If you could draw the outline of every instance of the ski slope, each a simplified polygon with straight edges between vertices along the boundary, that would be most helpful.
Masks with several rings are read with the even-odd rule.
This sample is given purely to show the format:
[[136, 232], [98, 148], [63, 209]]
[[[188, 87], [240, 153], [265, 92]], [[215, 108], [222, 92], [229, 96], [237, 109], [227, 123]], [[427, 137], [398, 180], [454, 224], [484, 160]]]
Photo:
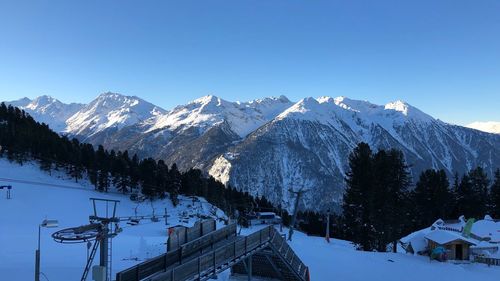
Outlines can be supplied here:
[[[137, 215], [152, 215], [152, 205], [147, 201], [139, 205], [129, 200], [128, 196], [120, 194], [108, 194], [96, 192], [89, 184], [84, 182], [78, 184], [66, 179], [52, 177], [39, 170], [37, 166], [30, 164], [19, 166], [0, 158], [0, 179], [15, 179], [33, 182], [45, 183], [48, 185], [39, 185], [7, 182], [0, 180], [0, 185], [9, 184], [13, 186], [11, 199], [7, 201], [5, 191], [0, 189], [0, 280], [34, 280], [34, 271], [35, 251], [37, 246], [38, 226], [44, 219], [58, 219], [59, 228], [41, 229], [41, 270], [50, 281], [80, 280], [86, 260], [87, 254], [86, 244], [61, 244], [54, 241], [50, 235], [57, 230], [88, 224], [92, 208], [89, 198], [93, 197], [120, 200], [117, 210], [117, 216], [133, 216], [137, 206]], [[142, 221], [136, 227], [121, 223], [123, 230], [113, 241], [113, 273], [165, 252], [165, 247], [167, 227], [163, 219], [158, 222]], [[192, 199], [180, 196], [180, 204], [176, 209], [172, 206], [170, 200], [154, 201], [153, 206], [157, 215], [163, 215], [166, 207], [169, 216], [167, 220], [169, 226], [194, 224], [197, 218], [195, 216], [198, 212], [209, 215], [211, 211], [211, 205], [202, 200], [191, 207]], [[224, 216], [219, 209], [216, 215]], [[98, 263], [98, 255], [94, 261]]]
[[[58, 219], [60, 226], [54, 229], [42, 229], [41, 242], [41, 270], [47, 278], [41, 277], [41, 280], [59, 281], [79, 280], [86, 260], [87, 251], [85, 244], [61, 244], [54, 242], [50, 236], [55, 230], [87, 224], [92, 210], [89, 198], [95, 197], [121, 200], [117, 211], [119, 216], [132, 216], [136, 207], [139, 216], [152, 214], [152, 206], [147, 202], [138, 206], [124, 195], [98, 193], [86, 182], [76, 184], [60, 175], [50, 176], [39, 170], [37, 166], [30, 164], [19, 166], [0, 158], [0, 178], [5, 178], [44, 183], [49, 185], [37, 185], [22, 183], [10, 183], [0, 180], [0, 185], [13, 184], [12, 199], [5, 199], [5, 190], [0, 190], [0, 281], [34, 280], [34, 257], [37, 244], [38, 225], [44, 219]], [[457, 264], [432, 261], [425, 257], [400, 253], [381, 253], [356, 251], [350, 242], [334, 239], [329, 244], [322, 237], [309, 237], [302, 233], [295, 232], [291, 244], [292, 248], [310, 269], [311, 280], [322, 280], [363, 281], [367, 280], [406, 281], [434, 280], [449, 281], [499, 280], [500, 267], [488, 267], [482, 264]], [[119, 271], [165, 251], [166, 231], [165, 221], [156, 222], [144, 221], [135, 227], [122, 223], [123, 231], [113, 241], [113, 273]], [[169, 226], [180, 224], [191, 225], [196, 221], [195, 213], [211, 214], [211, 206], [207, 203], [199, 203], [192, 206], [192, 200], [182, 196], [181, 205], [174, 209], [169, 200], [155, 201], [153, 205], [157, 214], [163, 214], [164, 207], [168, 209], [168, 220]], [[219, 280], [247, 280], [243, 276], [231, 277], [227, 271], [219, 275]], [[259, 226], [241, 230], [243, 235], [259, 230]], [[219, 209], [216, 216], [224, 216]], [[254, 280], [269, 280], [254, 278]]]

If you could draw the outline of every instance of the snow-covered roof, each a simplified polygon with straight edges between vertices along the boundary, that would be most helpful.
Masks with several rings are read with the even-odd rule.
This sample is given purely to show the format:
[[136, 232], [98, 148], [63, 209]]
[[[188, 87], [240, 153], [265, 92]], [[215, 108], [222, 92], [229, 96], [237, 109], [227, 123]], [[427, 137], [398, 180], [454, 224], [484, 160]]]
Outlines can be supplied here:
[[483, 238], [490, 238], [492, 243], [493, 242], [500, 242], [500, 221], [495, 222], [490, 216], [486, 216], [483, 220], [480, 220], [474, 223], [472, 227], [471, 232], [476, 235]]
[[274, 216], [277, 215], [273, 212], [257, 212], [258, 215], [263, 216], [272, 216], [270, 215]]
[[475, 245], [479, 242], [477, 242], [475, 240], [464, 237], [459, 233], [452, 232], [452, 231], [439, 230], [435, 230], [426, 234], [425, 237], [427, 239], [435, 242], [441, 245], [442, 245], [458, 240], [471, 244]]

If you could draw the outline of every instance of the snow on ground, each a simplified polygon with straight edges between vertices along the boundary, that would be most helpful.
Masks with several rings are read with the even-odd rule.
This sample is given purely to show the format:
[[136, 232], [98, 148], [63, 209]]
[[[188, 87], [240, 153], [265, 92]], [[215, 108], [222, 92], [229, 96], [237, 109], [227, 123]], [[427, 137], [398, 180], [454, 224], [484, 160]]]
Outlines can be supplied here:
[[[32, 280], [34, 276], [35, 251], [37, 246], [38, 226], [44, 219], [58, 219], [59, 228], [41, 228], [41, 270], [50, 281], [65, 280], [79, 280], [86, 262], [87, 252], [86, 244], [60, 244], [51, 239], [51, 234], [60, 229], [88, 224], [92, 208], [89, 198], [94, 197], [120, 200], [117, 211], [118, 216], [133, 216], [137, 207], [137, 215], [150, 215], [152, 211], [151, 203], [147, 201], [139, 205], [129, 200], [128, 195], [99, 193], [87, 184], [78, 184], [71, 181], [52, 177], [39, 170], [37, 166], [30, 164], [20, 166], [10, 163], [4, 159], [0, 159], [0, 178], [17, 179], [28, 181], [60, 185], [59, 187], [7, 182], [0, 180], [0, 185], [9, 184], [13, 186], [12, 199], [6, 200], [6, 190], [0, 190], [0, 280]], [[159, 222], [143, 221], [136, 227], [121, 223], [123, 230], [113, 241], [113, 273], [132, 266], [146, 259], [164, 253], [167, 228], [163, 219]], [[211, 210], [211, 204], [198, 202], [191, 208], [192, 200], [182, 196], [179, 208], [173, 208], [169, 199], [153, 202], [156, 214], [163, 215], [166, 207], [169, 215], [168, 219], [169, 227], [180, 224], [191, 225], [196, 221], [196, 217], [189, 218], [198, 212], [208, 214]], [[98, 262], [98, 254], [94, 261]], [[218, 215], [222, 215], [219, 209]]]
[[[483, 264], [466, 264], [442, 263], [435, 261], [430, 261], [428, 257], [401, 253], [385, 253], [356, 251], [350, 242], [331, 238], [329, 244], [323, 237], [311, 237], [299, 232], [294, 232], [293, 239], [291, 246], [297, 254], [310, 269], [311, 280], [326, 280], [361, 281], [372, 280], [395, 281], [423, 281], [427, 280], [454, 281], [466, 281], [479, 280], [483, 281], [494, 280], [499, 281], [500, 267], [489, 267]], [[241, 233], [251, 233], [254, 229], [244, 229]], [[284, 229], [284, 233], [288, 234], [288, 230]]]
[[[0, 178], [19, 179], [61, 185], [60, 187], [13, 183], [13, 198], [9, 200], [5, 199], [5, 190], [0, 190], [0, 280], [32, 280], [34, 275], [34, 257], [37, 241], [38, 224], [44, 219], [59, 219], [60, 227], [56, 229], [42, 229], [41, 244], [41, 270], [50, 281], [66, 280], [79, 280], [86, 260], [87, 251], [85, 244], [64, 245], [54, 242], [50, 236], [55, 230], [87, 224], [91, 210], [90, 197], [108, 198], [121, 200], [118, 209], [118, 216], [133, 216], [136, 204], [128, 199], [126, 195], [97, 193], [87, 183], [77, 184], [68, 180], [54, 178], [42, 172], [35, 166], [30, 164], [19, 166], [0, 158]], [[381, 253], [356, 251], [350, 242], [333, 239], [328, 243], [322, 237], [309, 237], [302, 233], [295, 231], [291, 246], [310, 269], [311, 280], [317, 281], [328, 280], [359, 281], [371, 280], [398, 281], [436, 280], [447, 281], [497, 280], [500, 275], [500, 267], [488, 267], [483, 264], [466, 264], [440, 263], [421, 256], [398, 253]], [[115, 272], [136, 264], [144, 259], [158, 255], [165, 250], [166, 228], [163, 220], [157, 223], [144, 221], [135, 227], [122, 223], [123, 231], [113, 241], [113, 271]], [[153, 205], [158, 215], [162, 214], [164, 208], [168, 208], [170, 226], [180, 224], [183, 217], [187, 217], [187, 225], [192, 225], [196, 219], [189, 216], [198, 213], [197, 208], [189, 207], [192, 200], [184, 197], [179, 208], [173, 208], [169, 200], [155, 201]], [[150, 203], [143, 203], [138, 206], [138, 215], [151, 215], [152, 209]], [[247, 280], [243, 277], [230, 277], [227, 271], [219, 275], [219, 280]], [[243, 235], [259, 230], [259, 226], [241, 230]], [[205, 208], [200, 212], [209, 213], [209, 204], [198, 203]], [[0, 181], [0, 185], [9, 183]], [[188, 216], [182, 216], [185, 211]]]

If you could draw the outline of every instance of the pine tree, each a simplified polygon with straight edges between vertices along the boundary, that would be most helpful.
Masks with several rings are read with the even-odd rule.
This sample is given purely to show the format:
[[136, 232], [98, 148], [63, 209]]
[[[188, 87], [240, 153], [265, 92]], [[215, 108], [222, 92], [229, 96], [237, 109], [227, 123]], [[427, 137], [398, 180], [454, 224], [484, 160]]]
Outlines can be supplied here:
[[368, 144], [364, 143], [360, 143], [349, 156], [349, 171], [346, 175], [346, 180], [347, 188], [344, 195], [343, 206], [342, 204], [345, 229], [347, 234], [353, 242], [357, 244], [360, 249], [367, 250], [373, 250], [376, 246], [373, 242], [375, 234], [372, 224], [370, 220], [371, 204], [371, 196], [373, 188], [373, 181], [372, 152]]
[[463, 215], [466, 217], [474, 217], [475, 211], [476, 206], [474, 206], [475, 202], [475, 198], [474, 193], [469, 175], [463, 175], [457, 187], [456, 194], [456, 211], [459, 216]]
[[492, 183], [490, 194], [490, 213], [494, 218], [499, 219], [500, 217], [500, 169], [497, 169], [495, 172], [493, 184]]
[[169, 189], [170, 198], [174, 206], [177, 206], [179, 202], [178, 196], [181, 188], [181, 176], [179, 172], [176, 164], [174, 163], [171, 168], [169, 172], [169, 186], [168, 191]]
[[478, 167], [470, 171], [469, 174], [470, 181], [473, 194], [473, 200], [471, 203], [473, 208], [473, 212], [469, 215], [476, 218], [482, 218], [488, 211], [487, 207], [489, 202], [489, 194], [488, 190], [489, 186], [489, 180], [487, 176], [482, 167]]
[[408, 188], [410, 184], [410, 175], [406, 164], [402, 152], [398, 150], [393, 149], [388, 151], [380, 150], [374, 157], [373, 164], [374, 187], [371, 194], [367, 197], [372, 198], [371, 209], [371, 221], [377, 234], [375, 241], [378, 251], [386, 251], [387, 245], [392, 242], [394, 252], [396, 249], [396, 242], [408, 228], [409, 220], [407, 212], [408, 192]]
[[418, 229], [428, 226], [439, 218], [444, 219], [448, 218], [453, 207], [453, 197], [452, 192], [449, 188], [449, 184], [448, 179], [444, 170], [437, 171], [432, 169], [422, 172], [412, 194], [412, 198], [415, 203], [416, 213], [418, 217], [416, 219]]

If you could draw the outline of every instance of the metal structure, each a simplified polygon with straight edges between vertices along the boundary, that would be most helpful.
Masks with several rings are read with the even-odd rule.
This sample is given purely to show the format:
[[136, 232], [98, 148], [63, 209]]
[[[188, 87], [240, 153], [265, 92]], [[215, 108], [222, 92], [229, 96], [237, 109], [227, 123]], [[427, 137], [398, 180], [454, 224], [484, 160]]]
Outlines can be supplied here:
[[4, 186], [0, 186], [0, 190], [3, 190], [5, 188], [7, 192], [6, 195], [6, 199], [10, 199], [12, 198], [11, 195], [12, 186], [10, 185], [2, 185]]
[[41, 233], [41, 229], [42, 227], [46, 228], [50, 228], [57, 227], [58, 225], [58, 221], [56, 220], [44, 220], [38, 227], [38, 245], [37, 249], [35, 253], [35, 281], [39, 281], [40, 279], [40, 247], [41, 243], [40, 239]]
[[294, 211], [290, 225], [289, 230], [288, 240], [291, 241], [292, 241], [293, 229], [295, 225], [296, 219], [298, 213], [299, 207], [300, 197], [301, 199], [302, 194], [307, 192], [310, 190], [305, 190], [302, 188], [297, 191], [292, 191], [294, 190], [290, 189], [289, 192], [292, 193], [296, 194], [296, 199], [294, 207]]
[[[116, 276], [116, 281], [138, 281], [142, 280], [153, 281], [168, 281], [207, 280], [213, 278], [219, 273], [233, 267], [242, 269], [248, 276], [249, 280], [260, 272], [266, 272], [273, 271], [276, 276], [283, 276], [282, 280], [299, 281], [309, 281], [309, 273], [308, 268], [297, 256], [280, 233], [271, 225], [247, 236], [238, 236], [236, 224], [234, 223], [186, 243], [173, 250], [120, 272]], [[258, 261], [260, 255], [266, 255], [274, 260], [270, 263], [262, 263]]]
[[95, 198], [89, 198], [92, 202], [93, 212], [89, 217], [89, 224], [81, 226], [64, 229], [56, 232], [52, 234], [53, 239], [57, 242], [66, 244], [71, 243], [91, 243], [89, 248], [90, 252], [88, 255], [87, 260], [82, 276], [80, 280], [85, 281], [91, 269], [95, 257], [99, 248], [99, 266], [94, 269], [94, 274], [101, 276], [102, 281], [112, 281], [112, 239], [120, 233], [122, 229], [120, 228], [119, 223], [124, 221], [129, 222], [134, 221], [138, 222], [143, 219], [149, 219], [153, 221], [157, 221], [161, 218], [166, 218], [166, 214], [162, 216], [151, 215], [143, 216], [117, 217], [116, 211], [119, 200], [115, 200]]

